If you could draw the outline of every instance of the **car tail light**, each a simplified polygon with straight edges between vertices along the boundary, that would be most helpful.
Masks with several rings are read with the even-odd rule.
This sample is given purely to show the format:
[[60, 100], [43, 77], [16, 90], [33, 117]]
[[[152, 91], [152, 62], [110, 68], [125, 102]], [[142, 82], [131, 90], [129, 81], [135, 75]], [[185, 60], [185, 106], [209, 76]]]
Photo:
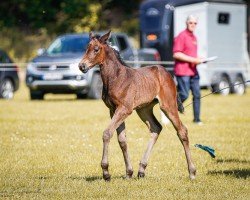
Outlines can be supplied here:
[[20, 68], [18, 66], [14, 65], [14, 67], [15, 71], [19, 72], [20, 70]]
[[152, 41], [158, 40], [157, 39], [157, 35], [155, 34], [151, 34], [147, 35], [147, 40]]
[[156, 52], [154, 55], [154, 57], [156, 61], [160, 61], [161, 59], [159, 52]]

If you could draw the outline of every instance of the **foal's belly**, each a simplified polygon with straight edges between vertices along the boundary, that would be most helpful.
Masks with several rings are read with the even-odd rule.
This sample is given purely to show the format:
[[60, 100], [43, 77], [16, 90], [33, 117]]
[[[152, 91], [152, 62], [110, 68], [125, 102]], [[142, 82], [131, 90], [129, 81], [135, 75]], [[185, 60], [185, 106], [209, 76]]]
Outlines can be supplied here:
[[142, 107], [150, 103], [155, 99], [158, 94], [158, 86], [155, 82], [151, 81], [146, 82], [145, 84], [145, 81], [141, 87], [137, 87], [135, 97], [134, 106], [135, 108]]

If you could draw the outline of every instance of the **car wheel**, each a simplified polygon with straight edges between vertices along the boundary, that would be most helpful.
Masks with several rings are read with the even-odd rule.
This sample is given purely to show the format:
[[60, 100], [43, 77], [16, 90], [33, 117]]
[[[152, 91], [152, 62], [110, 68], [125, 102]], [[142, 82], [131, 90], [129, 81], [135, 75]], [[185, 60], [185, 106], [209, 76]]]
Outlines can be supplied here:
[[12, 99], [14, 95], [14, 85], [12, 81], [8, 78], [4, 79], [0, 86], [0, 97], [6, 99]]
[[86, 99], [87, 98], [87, 94], [77, 93], [76, 96], [77, 94], [77, 99]]
[[101, 78], [101, 76], [100, 75], [96, 73], [97, 74], [93, 74], [93, 76], [90, 88], [88, 95], [89, 98], [94, 99], [100, 99], [102, 96], [102, 90], [103, 84]]
[[33, 100], [43, 100], [44, 97], [44, 93], [40, 91], [38, 91], [30, 90], [30, 99]]
[[237, 94], [238, 95], [243, 95], [245, 92], [246, 86], [243, 78], [241, 77], [243, 76], [237, 76], [235, 81], [234, 84], [233, 89], [233, 93]]

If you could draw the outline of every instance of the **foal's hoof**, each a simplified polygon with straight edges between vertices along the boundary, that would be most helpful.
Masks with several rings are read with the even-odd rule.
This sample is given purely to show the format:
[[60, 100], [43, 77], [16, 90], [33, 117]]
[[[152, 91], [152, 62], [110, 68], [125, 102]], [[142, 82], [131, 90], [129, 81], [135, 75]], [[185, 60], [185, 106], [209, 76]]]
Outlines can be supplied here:
[[128, 170], [126, 173], [126, 179], [128, 179], [132, 178], [133, 174], [133, 170]]
[[189, 174], [190, 180], [194, 180], [196, 176], [196, 169], [194, 167], [190, 172]]
[[190, 173], [189, 178], [190, 176], [190, 180], [194, 180], [195, 179], [195, 175], [191, 175]]
[[132, 178], [132, 176], [127, 175], [123, 177], [125, 180], [133, 179]]
[[144, 178], [145, 177], [145, 173], [143, 172], [138, 172], [138, 176], [137, 174], [138, 178]]
[[104, 180], [108, 182], [111, 180], [111, 176], [108, 174], [104, 174], [103, 177]]
[[192, 173], [190, 173], [189, 176], [190, 180], [194, 180], [196, 176], [196, 172]]

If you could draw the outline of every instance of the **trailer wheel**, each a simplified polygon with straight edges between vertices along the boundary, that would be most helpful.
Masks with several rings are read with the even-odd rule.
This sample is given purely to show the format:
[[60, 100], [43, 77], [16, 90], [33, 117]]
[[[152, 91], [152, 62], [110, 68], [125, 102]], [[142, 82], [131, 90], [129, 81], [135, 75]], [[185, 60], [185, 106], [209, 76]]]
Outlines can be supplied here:
[[246, 90], [246, 86], [243, 78], [241, 75], [238, 75], [235, 80], [233, 88], [233, 93], [237, 94], [238, 95], [242, 95], [244, 94]]
[[219, 81], [219, 86], [218, 88], [220, 92], [219, 92], [220, 94], [225, 96], [230, 94], [230, 84], [229, 80], [226, 76], [222, 76], [220, 82]]
[[231, 90], [230, 87], [230, 83], [228, 77], [224, 75], [222, 75], [219, 81], [215, 84], [211, 86], [212, 90], [213, 93], [220, 94], [225, 96], [229, 94]]

